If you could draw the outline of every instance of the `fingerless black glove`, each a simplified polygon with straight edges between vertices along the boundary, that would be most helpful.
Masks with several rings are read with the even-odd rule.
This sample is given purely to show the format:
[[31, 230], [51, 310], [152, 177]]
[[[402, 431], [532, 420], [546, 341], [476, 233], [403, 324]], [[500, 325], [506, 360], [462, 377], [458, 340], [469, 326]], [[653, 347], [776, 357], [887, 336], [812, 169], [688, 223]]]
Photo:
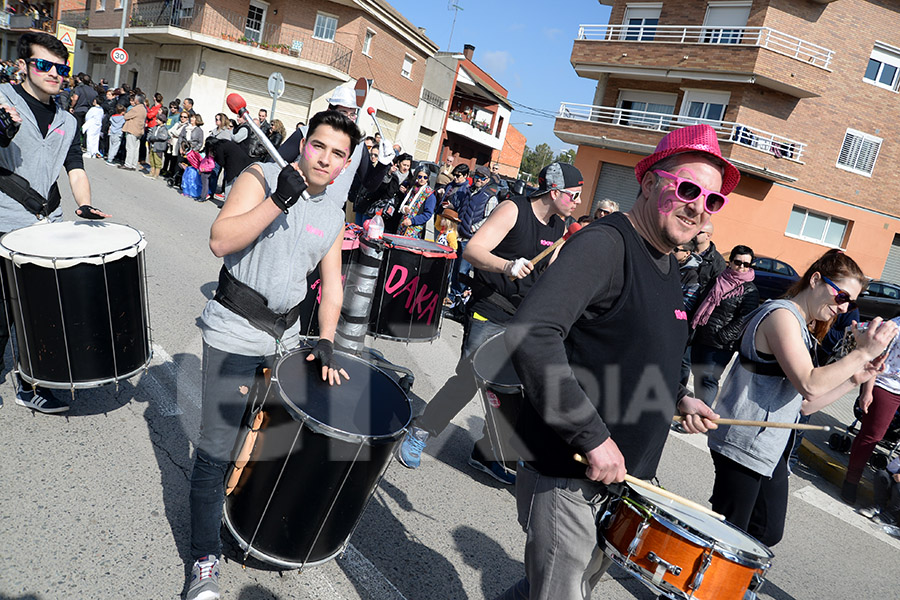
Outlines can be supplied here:
[[307, 185], [301, 173], [289, 164], [281, 170], [278, 177], [276, 190], [272, 192], [271, 197], [274, 203], [287, 215], [289, 208], [296, 204], [307, 188]]
[[99, 213], [99, 211], [95, 213], [91, 205], [81, 205], [76, 210], [76, 214], [81, 217], [85, 219], [89, 219], [98, 220], [106, 218]]
[[341, 368], [334, 358], [334, 353], [333, 344], [330, 340], [324, 339], [319, 339], [319, 340], [312, 350], [311, 355], [323, 365], [338, 372]]

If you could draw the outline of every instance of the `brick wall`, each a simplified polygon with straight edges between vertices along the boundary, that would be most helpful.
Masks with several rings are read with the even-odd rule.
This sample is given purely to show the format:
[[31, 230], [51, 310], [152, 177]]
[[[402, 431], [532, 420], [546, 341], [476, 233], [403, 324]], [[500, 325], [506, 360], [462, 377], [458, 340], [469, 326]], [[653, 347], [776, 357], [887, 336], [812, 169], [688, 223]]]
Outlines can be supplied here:
[[504, 141], [504, 145], [500, 151], [494, 151], [493, 161], [500, 163], [500, 173], [505, 176], [512, 177], [517, 177], [522, 160], [527, 139], [525, 135], [513, 126], [508, 126], [506, 136]]
[[[900, 191], [900, 180], [892, 174], [900, 158], [900, 94], [865, 83], [862, 78], [875, 40], [897, 44], [896, 32], [900, 24], [900, 3], [883, 0], [843, 0], [826, 4], [785, 0], [754, 0], [748, 26], [766, 26], [835, 51], [830, 72], [763, 49], [621, 42], [603, 43], [576, 41], [573, 46], [572, 62], [595, 60], [603, 63], [657, 66], [681, 65], [683, 56], [688, 54], [691, 68], [743, 72], [749, 71], [816, 92], [820, 97], [798, 98], [759, 85], [693, 81], [665, 83], [610, 78], [603, 105], [614, 106], [620, 88], [678, 92], [678, 113], [684, 87], [731, 91], [731, 100], [724, 120], [739, 122], [808, 144], [802, 165], [782, 160], [772, 169], [798, 177], [790, 186], [889, 214], [900, 215], [895, 199]], [[874, 171], [870, 178], [835, 167], [847, 127], [884, 139]], [[688, 0], [664, 0], [659, 25], [702, 25], [706, 5]], [[617, 137], [642, 141], [649, 136], [641, 132], [617, 128]], [[622, 23], [626, 2], [619, 2], [613, 7], [610, 23]], [[735, 146], [734, 153], [757, 152]], [[614, 45], [618, 55], [608, 49]]]

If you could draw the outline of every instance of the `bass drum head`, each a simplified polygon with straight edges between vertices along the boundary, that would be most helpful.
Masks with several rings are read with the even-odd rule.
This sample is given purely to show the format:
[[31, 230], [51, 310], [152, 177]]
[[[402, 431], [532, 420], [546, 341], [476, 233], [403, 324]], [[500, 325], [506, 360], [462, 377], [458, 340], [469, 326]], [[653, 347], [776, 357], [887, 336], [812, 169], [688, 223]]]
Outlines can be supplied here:
[[104, 222], [77, 221], [34, 225], [10, 232], [0, 238], [0, 257], [11, 259], [16, 264], [32, 263], [47, 268], [64, 268], [84, 263], [97, 264], [114, 261], [125, 256], [136, 256], [147, 244], [139, 230], [126, 225]]
[[476, 350], [473, 356], [473, 365], [476, 377], [492, 387], [511, 393], [521, 389], [522, 385], [512, 364], [506, 345], [504, 332], [500, 332], [489, 338]]
[[275, 368], [275, 377], [279, 383], [282, 400], [295, 419], [305, 422], [313, 429], [339, 439], [362, 440], [372, 443], [395, 441], [401, 437], [411, 418], [411, 406], [404, 392], [390, 376], [357, 357], [335, 351], [336, 359], [349, 376], [349, 380], [342, 379], [340, 386], [333, 386], [322, 380], [319, 361], [307, 362], [308, 350], [290, 353], [279, 360]]
[[760, 567], [767, 566], [774, 555], [768, 548], [746, 533], [731, 524], [687, 507], [653, 491], [642, 488], [640, 490], [630, 487], [631, 495], [647, 500], [665, 516], [695, 535], [710, 541], [715, 541], [717, 552], [727, 554], [741, 562]]

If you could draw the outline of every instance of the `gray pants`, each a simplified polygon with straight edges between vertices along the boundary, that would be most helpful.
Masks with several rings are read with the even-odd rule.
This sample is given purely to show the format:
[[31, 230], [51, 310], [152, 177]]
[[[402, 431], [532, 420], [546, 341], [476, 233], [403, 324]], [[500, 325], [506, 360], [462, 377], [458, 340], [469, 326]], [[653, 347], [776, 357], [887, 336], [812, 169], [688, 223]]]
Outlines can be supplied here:
[[108, 162], [114, 162], [119, 150], [121, 143], [121, 134], [112, 135], [112, 133], [109, 137], [109, 146], [108, 150], [107, 157]]
[[544, 476], [520, 462], [517, 471], [516, 492], [518, 520], [526, 533], [525, 562], [526, 577], [515, 584], [496, 600], [588, 600], [591, 592], [611, 563], [598, 546], [596, 522], [608, 497], [605, 485], [584, 479], [557, 478]]
[[140, 138], [130, 133], [125, 133], [126, 145], [126, 156], [124, 165], [129, 168], [136, 169], [138, 165], [139, 143]]

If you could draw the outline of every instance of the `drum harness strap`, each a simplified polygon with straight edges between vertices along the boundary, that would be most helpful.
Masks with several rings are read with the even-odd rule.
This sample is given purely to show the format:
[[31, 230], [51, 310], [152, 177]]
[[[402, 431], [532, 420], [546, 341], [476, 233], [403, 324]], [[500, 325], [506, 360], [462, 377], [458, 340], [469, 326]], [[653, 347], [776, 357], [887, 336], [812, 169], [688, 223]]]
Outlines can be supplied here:
[[61, 198], [57, 183], [52, 184], [47, 199], [30, 186], [29, 182], [22, 176], [7, 169], [0, 167], [0, 191], [19, 203], [29, 212], [40, 218], [47, 218], [59, 207]]
[[267, 299], [261, 294], [246, 284], [236, 279], [223, 265], [220, 271], [217, 290], [214, 299], [228, 309], [247, 320], [255, 327], [275, 338], [277, 346], [281, 346], [281, 339], [285, 331], [296, 323], [300, 314], [300, 304], [294, 307], [285, 313], [276, 313], [269, 308]]

